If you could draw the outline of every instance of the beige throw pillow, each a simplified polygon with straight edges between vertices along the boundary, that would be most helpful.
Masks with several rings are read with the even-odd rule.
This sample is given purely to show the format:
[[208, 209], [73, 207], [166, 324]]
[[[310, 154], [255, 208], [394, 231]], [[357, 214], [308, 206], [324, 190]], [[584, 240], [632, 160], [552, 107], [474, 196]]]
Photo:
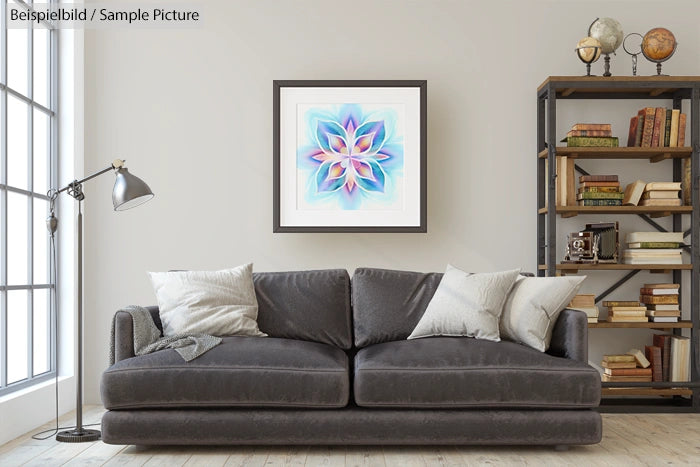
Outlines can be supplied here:
[[179, 334], [210, 334], [216, 336], [242, 335], [247, 336], [267, 336], [258, 329], [257, 320], [258, 306], [252, 276], [252, 264], [247, 264], [231, 269], [216, 271], [196, 271], [148, 272], [157, 298], [160, 317], [163, 325], [164, 337]]
[[581, 284], [587, 276], [565, 276], [563, 277], [521, 277], [517, 280], [506, 301], [500, 324], [500, 334], [503, 338], [524, 344], [543, 352], [549, 348], [553, 329], [560, 313], [576, 294]]
[[519, 270], [491, 273], [471, 274], [449, 265], [433, 297], [429, 303], [424, 314], [408, 339], [433, 336], [465, 336], [494, 341], [499, 341], [499, 320], [507, 295], [518, 276]]

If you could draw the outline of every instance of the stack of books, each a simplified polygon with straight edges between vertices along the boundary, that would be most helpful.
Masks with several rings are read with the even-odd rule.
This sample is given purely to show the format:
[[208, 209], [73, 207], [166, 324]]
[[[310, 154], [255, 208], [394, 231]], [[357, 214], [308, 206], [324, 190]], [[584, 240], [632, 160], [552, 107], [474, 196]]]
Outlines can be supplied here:
[[622, 259], [624, 264], [683, 264], [682, 254], [683, 232], [631, 232], [626, 236], [627, 248], [623, 250]]
[[604, 370], [602, 377], [602, 381], [607, 382], [652, 382], [652, 369], [649, 362], [639, 350], [632, 349], [633, 353], [610, 355], [604, 355], [601, 364]]
[[608, 314], [607, 319], [608, 322], [648, 322], [646, 314], [647, 309], [645, 305], [636, 301], [604, 301], [603, 304], [607, 309]]
[[585, 312], [589, 323], [598, 323], [599, 310], [595, 303], [595, 294], [578, 294], [573, 297], [567, 308]]
[[689, 352], [690, 350], [689, 345], [690, 341], [687, 337], [664, 334], [654, 334], [651, 346], [645, 346], [645, 353], [651, 364], [652, 372], [652, 381], [689, 381]]
[[640, 302], [644, 304], [647, 308], [646, 314], [650, 321], [655, 322], [678, 322], [680, 316], [679, 299], [679, 291], [680, 285], [673, 283], [666, 283], [664, 284], [645, 284], [640, 290]]
[[578, 178], [580, 183], [577, 195], [577, 204], [580, 206], [621, 206], [624, 195], [620, 188], [620, 183], [617, 175], [583, 175]]
[[568, 147], [619, 147], [619, 142], [618, 138], [612, 136], [611, 124], [602, 124], [578, 123], [573, 125], [562, 142], [566, 142]]
[[628, 147], [683, 147], [685, 144], [686, 114], [682, 113], [677, 109], [647, 107], [640, 110], [636, 115], [631, 118], [627, 144]]
[[681, 189], [681, 182], [651, 182], [646, 185], [639, 203], [640, 206], [681, 206], [681, 200], [679, 196]]

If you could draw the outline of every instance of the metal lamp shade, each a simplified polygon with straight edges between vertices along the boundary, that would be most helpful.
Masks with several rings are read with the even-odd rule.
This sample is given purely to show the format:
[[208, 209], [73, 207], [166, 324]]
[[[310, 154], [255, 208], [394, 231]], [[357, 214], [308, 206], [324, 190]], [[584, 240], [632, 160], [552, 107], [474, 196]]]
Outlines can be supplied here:
[[115, 211], [123, 211], [135, 207], [144, 203], [154, 197], [154, 195], [151, 190], [145, 182], [139, 178], [129, 173], [127, 168], [122, 167], [116, 170], [116, 178], [112, 195], [113, 203]]

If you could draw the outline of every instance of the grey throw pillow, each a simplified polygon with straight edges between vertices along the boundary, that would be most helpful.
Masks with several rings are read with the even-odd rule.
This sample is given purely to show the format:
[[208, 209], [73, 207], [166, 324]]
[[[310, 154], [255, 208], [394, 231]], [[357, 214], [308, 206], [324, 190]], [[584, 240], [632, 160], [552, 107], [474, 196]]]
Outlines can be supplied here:
[[491, 273], [481, 273], [471, 274], [449, 265], [441, 281], [425, 312], [408, 339], [433, 336], [467, 336], [499, 342], [499, 319], [506, 299], [519, 274], [519, 270]]

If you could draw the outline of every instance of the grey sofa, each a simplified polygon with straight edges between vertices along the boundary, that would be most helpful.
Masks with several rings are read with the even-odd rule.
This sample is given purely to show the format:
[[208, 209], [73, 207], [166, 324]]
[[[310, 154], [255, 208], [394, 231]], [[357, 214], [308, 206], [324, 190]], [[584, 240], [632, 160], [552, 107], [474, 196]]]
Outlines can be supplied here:
[[[329, 270], [255, 274], [254, 278], [259, 307], [258, 326], [271, 337], [225, 337], [222, 344], [186, 364], [173, 349], [134, 357], [131, 316], [121, 311], [115, 318], [115, 363], [102, 375], [101, 394], [106, 410], [102, 420], [102, 436], [105, 443], [148, 445], [173, 444], [249, 445], [334, 444], [477, 444], [562, 445], [592, 444], [601, 441], [601, 416], [594, 410], [600, 399], [600, 376], [587, 362], [587, 327], [585, 314], [565, 309], [556, 323], [550, 348], [546, 354], [509, 341], [494, 342], [469, 338], [441, 337], [406, 340], [425, 310], [443, 275], [364, 268], [356, 270], [351, 282], [346, 270]], [[157, 307], [150, 308], [154, 321], [160, 327]]]

